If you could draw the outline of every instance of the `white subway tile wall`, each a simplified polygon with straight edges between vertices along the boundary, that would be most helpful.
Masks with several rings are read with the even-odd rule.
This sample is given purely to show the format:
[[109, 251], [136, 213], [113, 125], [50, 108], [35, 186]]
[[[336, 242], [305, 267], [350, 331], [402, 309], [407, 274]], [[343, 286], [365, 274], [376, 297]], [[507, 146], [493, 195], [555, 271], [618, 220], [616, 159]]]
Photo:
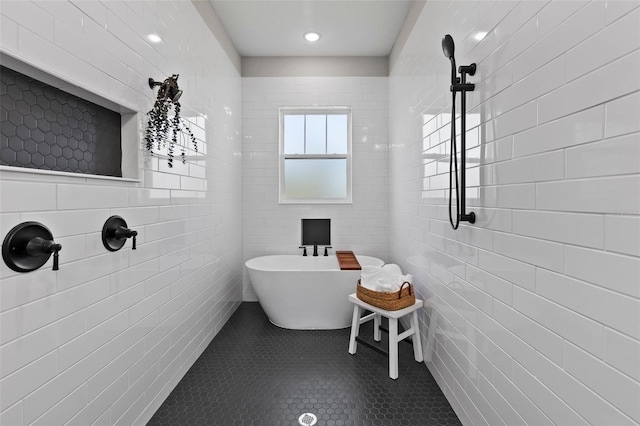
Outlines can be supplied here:
[[[6, 168], [0, 171], [0, 226], [3, 238], [12, 227], [24, 221], [38, 221], [50, 228], [56, 241], [62, 244], [59, 272], [51, 271], [52, 260], [35, 272], [19, 274], [0, 264], [0, 425], [50, 424], [145, 424], [180, 379], [242, 301], [241, 77], [190, 2], [178, 1], [148, 2], [4, 1], [0, 10], [2, 52], [130, 109], [140, 112], [141, 140], [145, 114], [151, 107], [156, 94], [146, 84], [149, 77], [159, 81], [174, 73], [180, 73], [182, 115], [190, 121], [199, 146], [199, 154], [191, 153], [185, 166], [178, 161], [169, 169], [164, 158], [151, 157], [140, 149], [138, 182], [16, 172]], [[121, 215], [132, 229], [138, 230], [137, 250], [132, 252], [130, 239], [120, 252], [108, 252], [100, 241], [103, 223], [111, 215]], [[148, 33], [159, 34], [164, 42], [152, 45], [145, 40]]]
[[[429, 368], [465, 424], [640, 424], [640, 150], [640, 54], [640, 4], [626, 1], [510, 2], [427, 2], [389, 76], [389, 258], [415, 277], [418, 292], [427, 302], [422, 324]], [[455, 232], [449, 227], [447, 210], [451, 95], [449, 91], [450, 67], [440, 48], [440, 39], [449, 32], [455, 38], [457, 65], [477, 62], [478, 74], [467, 79], [477, 86], [468, 96], [467, 209], [479, 215], [475, 225], [464, 224]], [[473, 37], [482, 31], [487, 33], [479, 42]]]
[[[254, 257], [271, 254], [301, 254], [301, 218], [331, 218], [332, 255], [334, 250], [351, 250], [356, 253], [386, 259], [388, 211], [387, 198], [388, 112], [387, 97], [387, 77], [246, 77], [242, 79], [243, 97], [243, 253], [245, 261]], [[352, 157], [353, 203], [345, 205], [318, 204], [296, 205], [279, 204], [279, 107], [300, 106], [347, 106], [352, 108]], [[246, 273], [244, 277], [244, 300], [257, 300]]]
[[[388, 77], [295, 77], [241, 78], [190, 2], [3, 1], [0, 11], [0, 50], [100, 96], [145, 114], [154, 98], [145, 81], [179, 73], [183, 108], [199, 141], [200, 155], [170, 169], [164, 160], [140, 153], [139, 183], [0, 170], [0, 228], [3, 237], [17, 223], [30, 220], [44, 222], [63, 246], [60, 271], [52, 272], [50, 261], [38, 271], [21, 275], [0, 264], [0, 424], [144, 424], [227, 320], [241, 300], [256, 300], [241, 262], [264, 254], [299, 253], [301, 218], [332, 218], [333, 250], [345, 249], [395, 262], [415, 277], [416, 290], [427, 303], [421, 318], [427, 364], [464, 424], [640, 424], [640, 117], [640, 5], [633, 1], [427, 2]], [[282, 106], [351, 106], [353, 114], [353, 205], [278, 205], [278, 108]], [[440, 39], [449, 32], [455, 37], [457, 65], [477, 61], [476, 90], [468, 95], [468, 210], [477, 213], [477, 223], [451, 230], [447, 212], [450, 124], [449, 63], [440, 50]], [[107, 253], [101, 242], [101, 225], [112, 214], [122, 215], [138, 233], [138, 249]], [[145, 36], [157, 32], [164, 42], [150, 45]]]

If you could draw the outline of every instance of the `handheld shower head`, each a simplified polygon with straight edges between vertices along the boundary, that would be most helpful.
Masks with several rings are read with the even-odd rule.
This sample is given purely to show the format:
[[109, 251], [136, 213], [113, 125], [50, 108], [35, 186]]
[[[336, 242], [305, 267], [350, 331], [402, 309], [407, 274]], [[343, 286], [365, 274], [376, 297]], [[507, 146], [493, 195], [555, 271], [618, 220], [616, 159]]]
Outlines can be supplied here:
[[455, 49], [454, 45], [454, 41], [451, 35], [447, 34], [442, 40], [442, 47], [444, 55], [451, 60], [455, 60], [454, 57], [454, 53]]
[[450, 60], [451, 64], [451, 84], [453, 85], [457, 83], [456, 72], [456, 63], [454, 54], [455, 50], [454, 41], [451, 35], [447, 34], [442, 40], [442, 47], [444, 55]]
[[[465, 142], [466, 126], [466, 91], [474, 91], [475, 85], [470, 83], [466, 83], [466, 75], [474, 75], [476, 71], [476, 63], [460, 67], [460, 77], [457, 76], [454, 41], [451, 35], [447, 34], [442, 38], [442, 47], [444, 55], [450, 60], [451, 68], [451, 83], [450, 90], [452, 93], [451, 126], [451, 146], [449, 178], [449, 219], [453, 229], [458, 229], [460, 221], [468, 221], [471, 223], [475, 223], [475, 213], [466, 214], [465, 197], [465, 155], [466, 147]], [[461, 192], [459, 192], [458, 175], [458, 167], [456, 141], [456, 92], [462, 92], [461, 118], [462, 131], [461, 132], [461, 151], [462, 155], [461, 162]], [[452, 193], [454, 192], [453, 179], [455, 175], [456, 213], [455, 222], [451, 211], [452, 205]]]

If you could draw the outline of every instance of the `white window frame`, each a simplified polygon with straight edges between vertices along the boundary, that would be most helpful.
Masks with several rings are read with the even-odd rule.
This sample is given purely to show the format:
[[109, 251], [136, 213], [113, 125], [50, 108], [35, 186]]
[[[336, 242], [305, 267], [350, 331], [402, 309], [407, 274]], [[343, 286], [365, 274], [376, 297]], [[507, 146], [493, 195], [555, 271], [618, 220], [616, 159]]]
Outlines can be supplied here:
[[[281, 107], [279, 111], [279, 202], [281, 204], [352, 204], [352, 116], [350, 107], [334, 107]], [[329, 115], [334, 114], [347, 115], [347, 154], [284, 154], [284, 117], [288, 115], [314, 115]], [[347, 164], [346, 177], [347, 180], [346, 185], [347, 195], [343, 198], [287, 198], [285, 192], [285, 186], [284, 165], [286, 159], [345, 159]]]

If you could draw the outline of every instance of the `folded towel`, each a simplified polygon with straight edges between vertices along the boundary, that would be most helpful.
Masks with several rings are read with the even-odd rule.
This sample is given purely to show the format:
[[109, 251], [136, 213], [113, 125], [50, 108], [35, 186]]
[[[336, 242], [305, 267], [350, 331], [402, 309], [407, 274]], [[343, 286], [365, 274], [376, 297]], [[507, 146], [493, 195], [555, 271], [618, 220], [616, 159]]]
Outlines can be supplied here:
[[374, 291], [378, 291], [377, 289], [380, 284], [386, 280], [385, 274], [381, 267], [375, 266], [363, 266], [361, 274], [361, 283], [364, 287]]
[[388, 277], [392, 278], [396, 278], [402, 275], [402, 272], [399, 266], [395, 264], [387, 264], [382, 267], [382, 269]]
[[395, 292], [400, 290], [401, 286], [406, 280], [407, 276], [412, 279], [411, 275], [403, 276], [401, 270], [398, 265], [392, 264], [387, 264], [382, 267], [374, 266], [363, 266], [361, 274], [361, 285], [368, 289], [380, 292], [390, 293]]

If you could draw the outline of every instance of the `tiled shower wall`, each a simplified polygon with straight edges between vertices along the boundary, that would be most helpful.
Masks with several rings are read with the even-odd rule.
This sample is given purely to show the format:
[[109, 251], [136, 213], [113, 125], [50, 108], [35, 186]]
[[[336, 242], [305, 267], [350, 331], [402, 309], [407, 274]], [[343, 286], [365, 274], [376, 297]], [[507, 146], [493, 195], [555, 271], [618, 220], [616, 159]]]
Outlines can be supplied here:
[[[419, 294], [428, 301], [422, 316], [428, 366], [465, 424], [596, 424], [619, 425], [640, 423], [640, 100], [640, 12], [638, 1], [530, 1], [427, 2], [390, 75], [390, 231], [390, 258], [415, 276]], [[476, 90], [468, 95], [467, 172], [467, 209], [476, 213], [478, 222], [453, 230], [447, 220], [451, 92], [449, 63], [441, 51], [441, 38], [449, 32], [455, 38], [457, 64], [478, 63], [478, 73], [467, 80], [476, 83]], [[482, 31], [487, 34], [479, 42], [475, 35]]]
[[[348, 250], [385, 259], [387, 243], [387, 77], [244, 77], [242, 81], [243, 97], [243, 232], [244, 260], [267, 254], [302, 254], [298, 247], [301, 242], [301, 218], [331, 218], [333, 250]], [[348, 106], [352, 108], [352, 153], [353, 204], [344, 205], [282, 205], [278, 203], [279, 131], [279, 106]], [[245, 272], [244, 287], [244, 300], [257, 300]]]
[[[189, 118], [202, 155], [168, 169], [166, 160], [139, 153], [138, 181], [0, 170], [0, 227], [2, 239], [15, 224], [33, 219], [48, 226], [61, 247], [59, 272], [51, 271], [51, 260], [38, 271], [19, 274], [0, 264], [0, 425], [47, 424], [144, 424], [230, 316], [242, 297], [241, 200], [241, 77], [190, 2], [3, 1], [0, 9], [1, 51], [143, 115], [152, 105], [155, 94], [146, 84], [149, 76], [159, 81], [174, 73], [180, 73], [182, 115]], [[120, 214], [138, 234], [138, 250], [132, 251], [130, 240], [119, 252], [107, 252], [101, 241], [101, 229], [107, 217]], [[156, 32], [164, 41], [151, 45], [144, 37]]]

